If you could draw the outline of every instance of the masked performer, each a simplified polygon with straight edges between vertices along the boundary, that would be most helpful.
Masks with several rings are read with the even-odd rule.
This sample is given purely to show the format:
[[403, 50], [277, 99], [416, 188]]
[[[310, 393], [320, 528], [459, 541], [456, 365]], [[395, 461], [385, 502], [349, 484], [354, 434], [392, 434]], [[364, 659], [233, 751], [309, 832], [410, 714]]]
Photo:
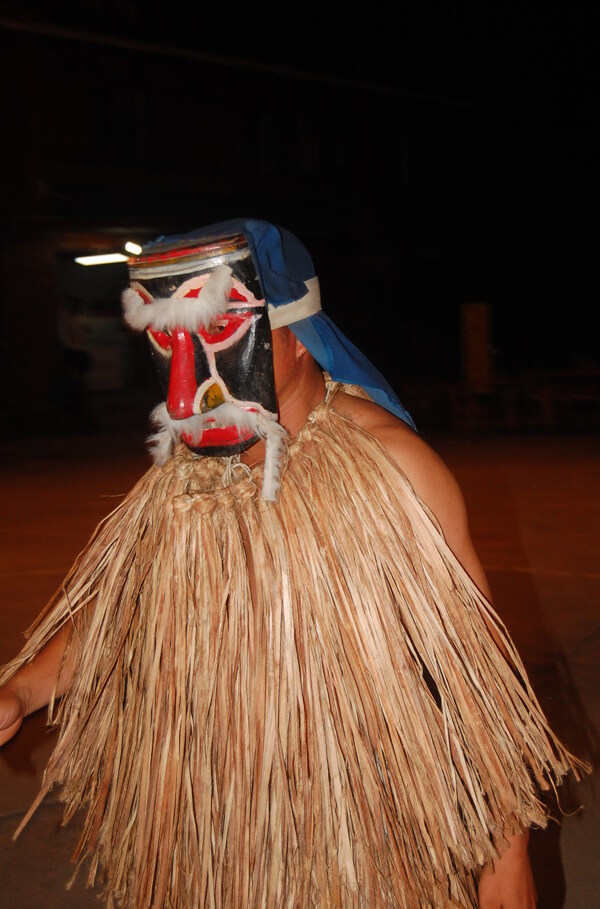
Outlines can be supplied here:
[[0, 715], [6, 741], [26, 714], [48, 702], [61, 731], [39, 797], [60, 784], [68, 818], [83, 805], [88, 811], [76, 859], [89, 859], [89, 881], [102, 883], [109, 903], [134, 909], [306, 909], [422, 909], [428, 907], [532, 909], [536, 898], [526, 848], [528, 827], [547, 823], [539, 792], [582, 769], [550, 730], [510, 638], [490, 604], [486, 581], [470, 541], [463, 499], [448, 470], [420, 437], [390, 386], [321, 310], [318, 281], [308, 252], [294, 236], [263, 221], [233, 221], [149, 245], [131, 265], [131, 283], [122, 300], [128, 325], [147, 334], [167, 399], [152, 413], [154, 465], [99, 528], [31, 632], [24, 650], [3, 672]]

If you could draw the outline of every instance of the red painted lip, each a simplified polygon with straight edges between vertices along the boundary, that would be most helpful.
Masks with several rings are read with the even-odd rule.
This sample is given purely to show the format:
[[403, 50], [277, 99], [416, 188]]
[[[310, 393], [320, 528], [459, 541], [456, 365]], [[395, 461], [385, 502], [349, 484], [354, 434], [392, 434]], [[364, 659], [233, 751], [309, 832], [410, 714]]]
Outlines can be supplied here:
[[182, 438], [184, 442], [192, 447], [220, 447], [237, 444], [247, 441], [253, 437], [254, 433], [250, 430], [233, 426], [221, 427], [205, 428], [201, 436], [198, 440], [186, 432], [182, 432]]

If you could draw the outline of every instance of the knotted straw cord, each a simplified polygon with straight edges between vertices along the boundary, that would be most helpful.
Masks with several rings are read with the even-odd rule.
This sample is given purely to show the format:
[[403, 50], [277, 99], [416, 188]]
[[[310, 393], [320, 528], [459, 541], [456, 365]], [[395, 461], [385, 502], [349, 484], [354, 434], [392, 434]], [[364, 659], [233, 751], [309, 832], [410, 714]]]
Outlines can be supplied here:
[[[68, 818], [83, 804], [89, 811], [75, 859], [89, 858], [88, 880], [102, 879], [110, 904], [139, 908], [292, 909], [417, 909], [477, 905], [472, 871], [495, 854], [490, 837], [547, 820], [537, 793], [581, 766], [554, 737], [536, 701], [519, 658], [499, 620], [448, 549], [437, 526], [379, 443], [322, 405], [291, 448], [278, 502], [268, 505], [259, 499], [260, 469], [222, 489], [222, 462], [192, 457], [182, 446], [164, 468], [153, 467], [100, 527], [34, 628], [21, 655], [3, 671], [2, 681], [37, 652], [62, 623], [73, 622], [76, 663], [72, 686], [57, 708], [60, 736], [45, 775], [43, 793], [59, 783]], [[502, 637], [508, 661], [494, 642], [488, 624]]]

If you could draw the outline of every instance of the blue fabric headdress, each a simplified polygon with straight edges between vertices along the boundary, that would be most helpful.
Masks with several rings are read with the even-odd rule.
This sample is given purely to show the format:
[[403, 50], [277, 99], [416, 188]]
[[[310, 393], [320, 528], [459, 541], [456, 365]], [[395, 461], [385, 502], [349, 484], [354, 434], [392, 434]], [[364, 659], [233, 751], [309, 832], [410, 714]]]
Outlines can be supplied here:
[[[186, 235], [186, 239], [193, 242], [236, 234], [244, 234], [252, 252], [268, 307], [270, 321], [273, 328], [287, 325], [315, 359], [334, 381], [358, 385], [364, 389], [372, 400], [415, 428], [413, 420], [390, 385], [375, 367], [339, 329], [321, 309], [319, 286], [312, 258], [302, 243], [286, 229], [261, 220], [251, 219], [234, 219], [211, 225]], [[177, 238], [160, 238], [159, 243]]]

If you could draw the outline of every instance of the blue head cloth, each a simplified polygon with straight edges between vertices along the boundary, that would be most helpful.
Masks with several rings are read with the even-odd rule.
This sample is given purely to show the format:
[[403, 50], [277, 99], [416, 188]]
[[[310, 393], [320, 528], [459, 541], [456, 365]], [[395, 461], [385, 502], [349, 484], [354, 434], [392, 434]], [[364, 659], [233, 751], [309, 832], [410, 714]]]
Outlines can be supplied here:
[[272, 328], [287, 326], [334, 381], [361, 386], [373, 401], [386, 409], [415, 429], [413, 420], [390, 385], [375, 367], [339, 329], [321, 309], [318, 282], [312, 258], [302, 243], [286, 229], [261, 220], [251, 219], [234, 219], [210, 225], [186, 236], [191, 241], [221, 237], [239, 233], [244, 234], [253, 255], [267, 304]]

